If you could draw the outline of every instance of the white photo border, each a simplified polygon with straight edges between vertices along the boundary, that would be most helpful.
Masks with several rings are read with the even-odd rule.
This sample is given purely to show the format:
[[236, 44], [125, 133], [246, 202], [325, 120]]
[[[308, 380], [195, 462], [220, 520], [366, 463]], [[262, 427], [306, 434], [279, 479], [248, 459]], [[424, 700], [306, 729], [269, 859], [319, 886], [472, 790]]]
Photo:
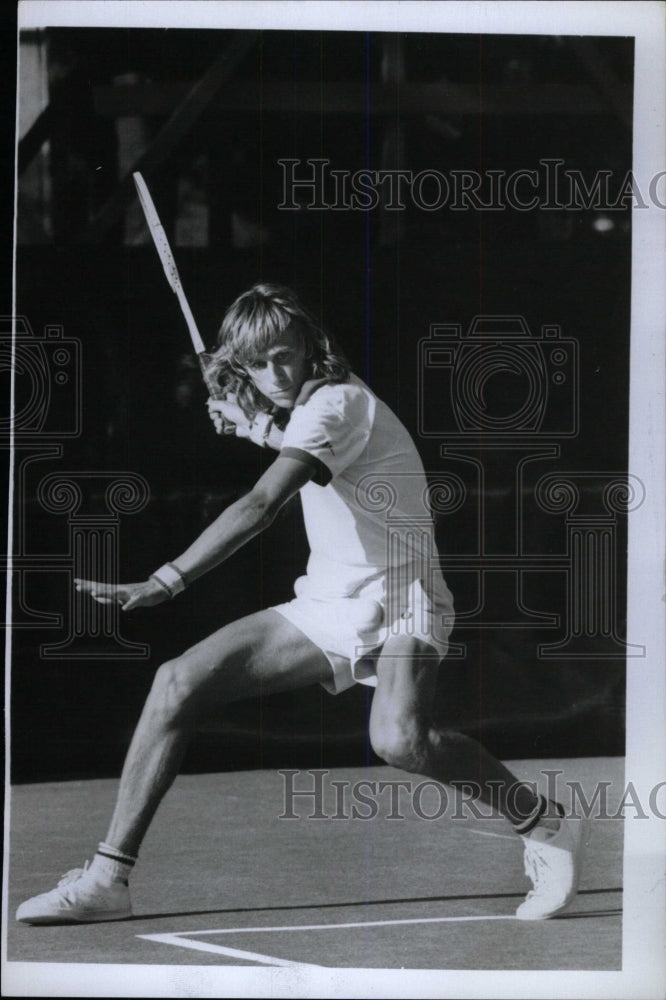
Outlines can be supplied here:
[[[168, 966], [79, 965], [7, 962], [6, 948], [7, 900], [3, 898], [3, 994], [7, 996], [138, 996], [499, 997], [655, 998], [663, 995], [666, 970], [663, 942], [666, 938], [666, 822], [652, 815], [648, 820], [625, 820], [623, 951], [621, 972], [607, 972], [409, 971]], [[652, 177], [665, 170], [666, 76], [663, 28], [666, 5], [660, 2], [449, 2], [222, 2], [206, 0], [61, 2], [57, 0], [22, 0], [19, 6], [19, 28], [91, 26], [318, 29], [470, 33], [634, 36], [635, 42], [634, 171], [641, 191]], [[626, 779], [632, 781], [641, 800], [664, 778], [666, 758], [666, 687], [663, 590], [664, 526], [664, 351], [666, 210], [652, 204], [646, 209], [633, 211], [629, 472], [643, 480], [647, 501], [629, 518], [628, 607], [628, 641], [647, 646], [647, 658], [627, 661], [627, 716]], [[8, 834], [9, 800], [6, 796], [5, 829]]]

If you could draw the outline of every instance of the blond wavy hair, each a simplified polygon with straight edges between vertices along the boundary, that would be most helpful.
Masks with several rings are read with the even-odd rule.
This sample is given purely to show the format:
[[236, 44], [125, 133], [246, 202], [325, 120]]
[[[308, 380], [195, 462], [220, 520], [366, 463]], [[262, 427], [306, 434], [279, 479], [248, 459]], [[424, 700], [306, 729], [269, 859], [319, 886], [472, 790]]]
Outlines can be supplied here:
[[286, 421], [288, 413], [282, 411], [256, 389], [246, 369], [277, 342], [288, 329], [293, 331], [302, 339], [310, 365], [309, 379], [325, 379], [332, 383], [348, 382], [350, 371], [349, 364], [331, 337], [321, 329], [310, 312], [304, 307], [294, 292], [282, 285], [260, 282], [238, 297], [225, 314], [218, 335], [218, 346], [211, 357], [211, 369], [217, 380], [221, 391], [233, 394], [247, 417], [252, 420], [259, 411], [267, 412]]

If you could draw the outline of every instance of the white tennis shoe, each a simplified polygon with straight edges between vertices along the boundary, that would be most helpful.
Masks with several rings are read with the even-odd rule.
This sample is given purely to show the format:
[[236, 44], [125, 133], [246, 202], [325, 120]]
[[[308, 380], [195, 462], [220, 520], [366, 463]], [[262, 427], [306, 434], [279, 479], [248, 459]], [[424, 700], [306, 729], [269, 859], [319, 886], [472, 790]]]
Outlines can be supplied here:
[[17, 921], [28, 924], [41, 925], [79, 922], [84, 923], [126, 919], [132, 915], [129, 887], [125, 882], [113, 882], [103, 881], [87, 869], [87, 862], [85, 867], [70, 871], [61, 879], [55, 889], [33, 897], [20, 905], [16, 914]]
[[523, 920], [540, 920], [549, 918], [564, 911], [575, 897], [579, 885], [585, 849], [589, 838], [589, 820], [575, 817], [561, 817], [559, 828], [554, 831], [539, 826], [528, 836], [523, 837], [525, 874], [532, 880], [533, 887], [516, 911], [516, 918]]

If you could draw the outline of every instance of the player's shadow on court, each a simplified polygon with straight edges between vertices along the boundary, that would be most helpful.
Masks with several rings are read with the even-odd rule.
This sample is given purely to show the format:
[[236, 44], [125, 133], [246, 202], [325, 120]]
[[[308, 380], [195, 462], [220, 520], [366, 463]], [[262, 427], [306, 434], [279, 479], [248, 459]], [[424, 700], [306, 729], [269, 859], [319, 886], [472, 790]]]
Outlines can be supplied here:
[[[525, 892], [511, 893], [473, 894], [427, 897], [406, 897], [327, 903], [311, 903], [280, 905], [263, 907], [219, 908], [196, 910], [187, 910], [142, 914], [135, 914], [129, 919], [135, 922], [141, 921], [221, 914], [234, 915], [248, 913], [256, 914], [261, 913], [335, 909], [389, 905], [394, 904], [446, 902], [465, 901], [478, 901], [498, 899], [524, 899]], [[551, 919], [565, 920], [617, 915], [622, 913], [621, 908], [611, 908], [560, 915]], [[622, 893], [622, 887], [582, 890], [577, 894], [577, 898], [610, 893]]]

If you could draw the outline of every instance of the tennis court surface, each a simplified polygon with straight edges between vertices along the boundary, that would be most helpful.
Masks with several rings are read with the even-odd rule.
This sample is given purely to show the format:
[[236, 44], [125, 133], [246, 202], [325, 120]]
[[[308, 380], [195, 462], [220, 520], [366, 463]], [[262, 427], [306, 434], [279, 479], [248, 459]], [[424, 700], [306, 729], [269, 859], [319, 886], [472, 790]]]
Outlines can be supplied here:
[[[445, 800], [430, 783], [415, 792], [420, 782], [398, 771], [385, 767], [329, 769], [318, 779], [308, 770], [290, 776], [272, 770], [179, 776], [150, 829], [131, 885], [135, 916], [126, 922], [34, 928], [16, 924], [12, 916], [21, 900], [53, 887], [61, 874], [84, 863], [105, 833], [118, 782], [99, 780], [14, 786], [11, 804], [11, 848], [7, 958], [11, 961], [415, 969], [616, 970], [621, 967], [622, 820], [595, 819], [580, 892], [569, 913], [546, 922], [521, 923], [512, 914], [531, 886], [523, 872], [521, 843], [504, 820], [475, 818], [451, 793]], [[618, 758], [510, 762], [519, 778], [534, 779], [545, 789], [545, 772], [560, 772], [556, 779], [568, 809], [571, 782], [577, 782], [590, 802], [598, 783], [607, 782], [608, 811], [612, 816], [623, 793], [623, 761]], [[315, 780], [322, 781], [321, 818], [309, 818], [318, 807], [311, 795], [290, 797], [289, 791], [313, 789]]]

